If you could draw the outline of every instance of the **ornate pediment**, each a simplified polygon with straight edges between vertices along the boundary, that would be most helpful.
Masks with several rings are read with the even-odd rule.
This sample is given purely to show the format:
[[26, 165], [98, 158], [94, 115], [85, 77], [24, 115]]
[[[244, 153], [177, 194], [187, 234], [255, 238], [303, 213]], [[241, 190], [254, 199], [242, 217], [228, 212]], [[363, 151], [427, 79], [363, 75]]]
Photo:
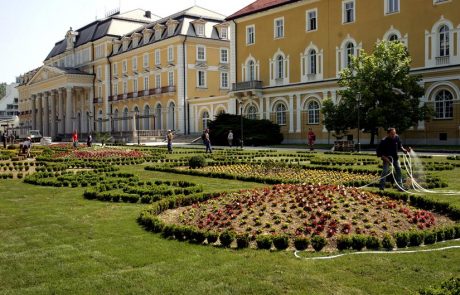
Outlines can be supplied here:
[[29, 82], [28, 85], [31, 85], [46, 81], [64, 74], [64, 72], [54, 67], [46, 66], [42, 66], [40, 69], [33, 77]]

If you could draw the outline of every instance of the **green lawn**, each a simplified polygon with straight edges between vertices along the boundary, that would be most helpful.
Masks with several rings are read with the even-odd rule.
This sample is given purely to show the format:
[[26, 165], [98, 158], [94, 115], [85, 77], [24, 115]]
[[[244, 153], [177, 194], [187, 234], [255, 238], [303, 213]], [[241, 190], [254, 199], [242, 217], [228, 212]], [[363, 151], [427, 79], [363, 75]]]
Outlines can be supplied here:
[[[460, 249], [455, 249], [428, 253], [347, 256], [332, 260], [315, 261], [295, 258], [292, 251], [271, 252], [260, 250], [231, 250], [164, 239], [143, 229], [135, 222], [144, 205], [93, 201], [82, 198], [82, 188], [54, 188], [29, 185], [17, 180], [0, 180], [0, 294], [218, 294], [410, 294], [420, 288], [460, 275]], [[206, 192], [257, 187], [261, 184], [147, 171], [140, 166], [121, 167], [123, 171], [133, 172], [144, 178], [185, 180], [202, 184]], [[458, 180], [459, 168], [452, 171], [439, 172], [452, 189], [460, 190]], [[460, 196], [432, 196], [460, 205]], [[434, 248], [460, 244], [459, 240], [435, 244]], [[314, 257], [315, 253], [304, 253], [301, 257]]]

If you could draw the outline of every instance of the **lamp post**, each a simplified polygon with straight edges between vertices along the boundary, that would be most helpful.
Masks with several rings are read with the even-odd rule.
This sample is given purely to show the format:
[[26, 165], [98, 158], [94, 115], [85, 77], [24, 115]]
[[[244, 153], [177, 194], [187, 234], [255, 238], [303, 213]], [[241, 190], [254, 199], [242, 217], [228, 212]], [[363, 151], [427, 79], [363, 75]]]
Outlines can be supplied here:
[[361, 151], [360, 142], [360, 110], [361, 94], [359, 91], [357, 94], [357, 115], [358, 119], [357, 124], [357, 139], [358, 143], [357, 144], [357, 149], [359, 153]]

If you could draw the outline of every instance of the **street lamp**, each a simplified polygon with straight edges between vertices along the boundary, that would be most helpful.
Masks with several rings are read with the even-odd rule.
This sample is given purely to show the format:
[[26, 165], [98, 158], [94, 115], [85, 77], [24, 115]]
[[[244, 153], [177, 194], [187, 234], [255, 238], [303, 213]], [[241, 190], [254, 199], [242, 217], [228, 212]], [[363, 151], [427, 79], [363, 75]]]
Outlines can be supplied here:
[[357, 149], [359, 153], [361, 151], [360, 142], [360, 111], [361, 93], [359, 92], [357, 92], [357, 114], [358, 120], [357, 129], [357, 139], [358, 143], [357, 144]]

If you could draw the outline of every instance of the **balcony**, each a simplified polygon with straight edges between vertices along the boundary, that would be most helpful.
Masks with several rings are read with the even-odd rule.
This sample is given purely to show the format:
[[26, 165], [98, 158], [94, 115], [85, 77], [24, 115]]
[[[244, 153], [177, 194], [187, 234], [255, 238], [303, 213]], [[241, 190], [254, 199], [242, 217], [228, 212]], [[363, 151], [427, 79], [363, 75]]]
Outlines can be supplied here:
[[254, 80], [250, 81], [249, 81], [234, 83], [232, 85], [232, 91], [241, 91], [258, 89], [262, 89], [262, 81]]
[[175, 86], [166, 86], [161, 88], [162, 93], [169, 93], [174, 92], [176, 91]]
[[439, 56], [435, 58], [436, 62], [437, 67], [438, 66], [443, 65], [448, 65], [450, 62], [449, 55], [445, 56]]

